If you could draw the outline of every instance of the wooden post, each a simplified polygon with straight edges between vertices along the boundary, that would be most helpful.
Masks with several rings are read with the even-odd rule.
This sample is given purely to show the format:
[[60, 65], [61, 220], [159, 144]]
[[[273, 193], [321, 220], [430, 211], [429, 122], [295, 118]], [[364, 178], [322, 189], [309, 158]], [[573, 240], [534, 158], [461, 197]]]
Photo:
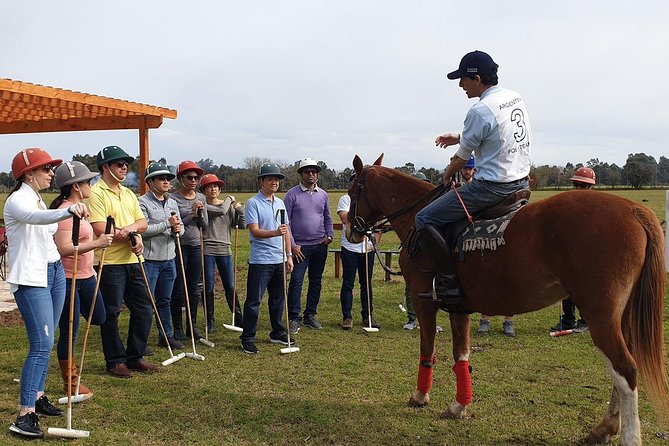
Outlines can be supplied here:
[[141, 195], [147, 192], [147, 186], [144, 179], [146, 168], [148, 167], [149, 157], [149, 134], [148, 129], [145, 125], [144, 127], [139, 128], [139, 154], [140, 158], [139, 163], [139, 170], [138, 174], [139, 180], [139, 189]]

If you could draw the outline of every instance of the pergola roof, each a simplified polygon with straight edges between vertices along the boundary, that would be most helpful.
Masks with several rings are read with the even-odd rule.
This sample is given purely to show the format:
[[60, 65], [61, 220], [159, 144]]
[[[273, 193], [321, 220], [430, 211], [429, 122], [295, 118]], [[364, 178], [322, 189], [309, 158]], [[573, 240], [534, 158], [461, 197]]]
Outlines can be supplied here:
[[0, 79], [0, 134], [95, 130], [157, 128], [161, 125], [164, 117], [175, 119], [177, 115], [177, 110], [85, 93], [7, 79]]
[[74, 91], [7, 79], [0, 79], [0, 134], [98, 130], [139, 129], [140, 183], [140, 191], [145, 193], [146, 187], [143, 179], [149, 158], [149, 145], [148, 130], [160, 127], [165, 117], [173, 119], [177, 118], [177, 110]]

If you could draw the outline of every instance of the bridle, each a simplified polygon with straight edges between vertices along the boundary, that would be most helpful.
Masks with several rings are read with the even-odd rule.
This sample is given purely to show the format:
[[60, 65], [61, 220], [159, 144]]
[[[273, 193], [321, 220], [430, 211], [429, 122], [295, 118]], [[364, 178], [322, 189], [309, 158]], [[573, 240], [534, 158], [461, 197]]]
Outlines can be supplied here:
[[[364, 198], [365, 184], [365, 175], [369, 166], [364, 166], [361, 172], [356, 179], [357, 187], [354, 196], [351, 196], [351, 202], [349, 210], [349, 220], [351, 223], [351, 230], [355, 233], [366, 236], [371, 242], [373, 246], [380, 264], [387, 273], [395, 275], [401, 275], [401, 272], [395, 272], [390, 270], [381, 259], [380, 254], [375, 241], [374, 233], [384, 233], [393, 230], [391, 221], [400, 216], [405, 214], [413, 209], [420, 204], [426, 201], [430, 202], [445, 192], [445, 184], [441, 184], [426, 194], [423, 195], [396, 211], [384, 217], [380, 217], [370, 221], [367, 221], [362, 217], [357, 214], [358, 206], [361, 197]], [[404, 240], [402, 245], [405, 245]]]

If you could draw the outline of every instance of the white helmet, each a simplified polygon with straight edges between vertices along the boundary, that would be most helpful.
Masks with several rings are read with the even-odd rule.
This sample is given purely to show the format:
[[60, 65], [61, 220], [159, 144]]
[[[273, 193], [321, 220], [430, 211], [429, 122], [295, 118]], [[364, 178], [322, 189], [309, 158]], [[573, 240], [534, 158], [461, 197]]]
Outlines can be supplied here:
[[306, 167], [314, 167], [319, 173], [321, 170], [321, 168], [315, 160], [311, 158], [305, 158], [299, 162], [297, 172], [301, 173], [302, 169]]

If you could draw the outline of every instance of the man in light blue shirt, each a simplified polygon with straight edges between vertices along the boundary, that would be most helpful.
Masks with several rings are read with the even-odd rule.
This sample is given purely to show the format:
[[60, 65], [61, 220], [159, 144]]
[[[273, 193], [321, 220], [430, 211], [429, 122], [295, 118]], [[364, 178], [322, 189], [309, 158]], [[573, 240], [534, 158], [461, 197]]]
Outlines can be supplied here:
[[[448, 74], [448, 79], [459, 79], [459, 85], [470, 98], [481, 98], [467, 113], [462, 132], [445, 134], [435, 138], [436, 145], [443, 148], [459, 143], [459, 148], [444, 173], [443, 181], [447, 185], [453, 176], [462, 169], [473, 153], [477, 161], [477, 174], [472, 182], [458, 189], [461, 199], [471, 215], [501, 202], [507, 197], [521, 189], [528, 188], [528, 177], [531, 163], [530, 154], [531, 131], [528, 113], [522, 98], [518, 93], [498, 86], [497, 65], [489, 55], [481, 51], [467, 53], [462, 59], [458, 69]], [[451, 190], [420, 211], [416, 216], [415, 224], [421, 247], [432, 261], [437, 276], [434, 293], [420, 293], [421, 297], [436, 297], [441, 300], [458, 299], [460, 294], [455, 272], [452, 256], [444, 255], [442, 249], [446, 248], [441, 232], [446, 225], [466, 217], [466, 213], [455, 191]]]
[[[282, 312], [285, 304], [284, 267], [289, 273], [293, 268], [291, 245], [291, 237], [287, 217], [284, 223], [281, 219], [281, 213], [285, 215], [286, 209], [283, 201], [274, 195], [279, 190], [280, 180], [285, 178], [276, 164], [263, 164], [260, 169], [258, 176], [260, 192], [246, 202], [246, 222], [249, 232], [251, 245], [247, 281], [247, 296], [244, 306], [244, 322], [243, 331], [240, 337], [243, 351], [249, 354], [259, 353], [255, 343], [259, 306], [265, 291], [269, 292], [268, 303], [272, 330], [269, 335], [271, 343], [289, 345], [286, 329], [282, 321]], [[284, 256], [284, 247], [281, 243], [285, 243], [286, 260]], [[295, 344], [292, 338], [290, 344]]]

